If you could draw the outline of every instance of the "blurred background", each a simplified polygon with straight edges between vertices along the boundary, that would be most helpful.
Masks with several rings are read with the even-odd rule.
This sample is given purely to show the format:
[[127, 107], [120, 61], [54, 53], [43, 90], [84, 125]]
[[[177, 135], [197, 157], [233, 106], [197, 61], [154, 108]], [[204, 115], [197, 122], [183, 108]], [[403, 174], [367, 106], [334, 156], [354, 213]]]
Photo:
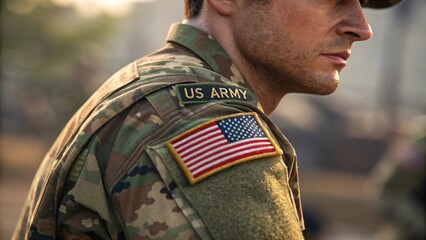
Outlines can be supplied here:
[[[303, 200], [307, 224], [306, 239], [422, 239], [415, 236], [425, 236], [424, 194], [425, 142], [413, 143], [425, 134], [426, 115], [426, 0], [408, 0], [393, 9], [376, 11], [365, 9], [366, 14], [374, 31], [373, 40], [355, 44], [348, 66], [343, 70], [340, 87], [335, 94], [328, 96], [289, 95], [282, 102], [272, 117], [295, 147], [298, 154]], [[155, 0], [4, 0], [1, 2], [0, 163], [0, 239], [9, 239], [17, 219], [33, 176], [43, 156], [67, 121], [83, 102], [112, 74], [124, 65], [162, 46], [170, 24], [182, 19], [183, 1]], [[394, 222], [401, 226], [415, 233], [400, 233]], [[400, 234], [418, 234], [410, 238]]]

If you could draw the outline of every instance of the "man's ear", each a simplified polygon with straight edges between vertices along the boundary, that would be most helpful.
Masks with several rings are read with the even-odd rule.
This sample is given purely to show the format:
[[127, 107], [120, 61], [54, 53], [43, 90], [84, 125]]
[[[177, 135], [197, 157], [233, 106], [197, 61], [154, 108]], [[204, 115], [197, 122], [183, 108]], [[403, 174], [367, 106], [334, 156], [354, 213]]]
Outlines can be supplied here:
[[235, 10], [236, 8], [236, 4], [234, 0], [206, 0], [218, 13], [222, 15], [227, 16], [231, 15]]

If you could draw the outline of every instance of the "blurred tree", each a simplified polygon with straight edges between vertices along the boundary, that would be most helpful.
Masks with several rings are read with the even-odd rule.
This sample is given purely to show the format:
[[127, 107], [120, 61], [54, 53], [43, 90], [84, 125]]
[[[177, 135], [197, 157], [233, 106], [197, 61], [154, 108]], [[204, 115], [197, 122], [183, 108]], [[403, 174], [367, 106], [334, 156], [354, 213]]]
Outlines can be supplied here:
[[104, 79], [106, 74], [102, 69], [108, 56], [107, 47], [108, 41], [120, 19], [106, 14], [98, 14], [94, 16], [82, 16], [70, 5], [56, 5], [58, 1], [42, 0], [6, 0], [1, 2], [1, 78], [2, 92], [1, 96], [2, 114], [2, 132], [34, 133], [50, 141], [72, 114], [87, 98], [99, 84], [95, 79]]

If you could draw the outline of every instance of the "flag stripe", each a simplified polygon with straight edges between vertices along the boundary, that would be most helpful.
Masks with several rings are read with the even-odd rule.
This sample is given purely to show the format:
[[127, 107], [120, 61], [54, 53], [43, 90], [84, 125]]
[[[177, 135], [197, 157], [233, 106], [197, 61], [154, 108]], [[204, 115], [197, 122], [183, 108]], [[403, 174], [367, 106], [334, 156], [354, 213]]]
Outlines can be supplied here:
[[204, 162], [209, 161], [214, 157], [221, 157], [224, 155], [237, 151], [246, 147], [250, 147], [259, 145], [266, 145], [272, 146], [266, 138], [266, 141], [259, 139], [254, 140], [252, 139], [248, 139], [242, 141], [224, 145], [206, 152], [200, 156], [193, 158], [182, 158], [182, 159], [186, 164], [190, 168], [194, 163], [202, 161]]
[[186, 142], [191, 140], [215, 128], [217, 128], [217, 126], [214, 122], [212, 123], [207, 125], [200, 129], [198, 129], [197, 133], [196, 133], [192, 135], [191, 132], [181, 137], [182, 140], [178, 141], [175, 141], [173, 144], [175, 148], [182, 144], [186, 143]]
[[198, 159], [197, 163], [193, 161], [190, 163], [186, 163], [188, 167], [190, 170], [196, 168], [201, 165], [206, 164], [207, 164], [212, 161], [215, 161], [216, 159], [225, 157], [230, 154], [234, 154], [239, 151], [243, 151], [250, 148], [254, 149], [266, 147], [270, 146], [270, 144], [265, 146], [266, 145], [259, 145], [255, 143], [251, 143], [253, 144], [247, 144], [241, 145], [243, 144], [238, 144], [238, 146], [233, 147], [233, 146], [223, 149], [220, 151], [216, 151], [220, 153], [214, 153], [209, 155], [202, 159]]
[[189, 141], [181, 145], [176, 148], [177, 150], [182, 151], [193, 146], [193, 145], [198, 143], [202, 143], [210, 137], [214, 136], [221, 133], [220, 129], [216, 128], [210, 127], [208, 131], [203, 131], [203, 135], [198, 138], [191, 141]]
[[[208, 151], [213, 151], [211, 150], [222, 146], [228, 144], [227, 140], [222, 136], [223, 137], [218, 137], [208, 143], [206, 143], [206, 145], [209, 144], [208, 146], [204, 146], [204, 148], [197, 148], [195, 147], [191, 149], [193, 150], [192, 152], [188, 152], [187, 155], [183, 154], [181, 154], [181, 157], [184, 159], [193, 159], [199, 157], [199, 156], [204, 154]], [[214, 142], [215, 143], [210, 143], [210, 142]]]
[[213, 144], [216, 142], [224, 141], [227, 142], [227, 141], [224, 136], [219, 132], [215, 132], [217, 133], [208, 136], [209, 138], [204, 141], [198, 142], [194, 142], [193, 145], [191, 144], [185, 148], [182, 148], [176, 149], [181, 155], [182, 157], [186, 157], [186, 155], [190, 154], [197, 150], [198, 149], [203, 149], [207, 147], [209, 146], [207, 145]]
[[202, 175], [211, 171], [219, 166], [222, 166], [233, 162], [237, 160], [244, 159], [244, 158], [252, 156], [253, 154], [257, 154], [270, 153], [275, 151], [275, 148], [271, 147], [268, 147], [262, 150], [260, 149], [253, 149], [242, 152], [236, 153], [232, 155], [227, 157], [211, 163], [203, 167], [198, 169], [191, 172], [194, 178], [196, 178]]

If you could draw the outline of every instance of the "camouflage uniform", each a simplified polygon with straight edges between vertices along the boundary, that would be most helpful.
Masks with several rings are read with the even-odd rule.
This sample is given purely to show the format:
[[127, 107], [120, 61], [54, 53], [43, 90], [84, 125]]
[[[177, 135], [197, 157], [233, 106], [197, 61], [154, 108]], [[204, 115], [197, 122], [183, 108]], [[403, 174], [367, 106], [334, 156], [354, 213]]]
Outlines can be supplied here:
[[[85, 104], [74, 116], [62, 132], [45, 158], [37, 173], [13, 239], [53, 239], [57, 238], [86, 239], [303, 239], [301, 231], [304, 227], [301, 207], [296, 156], [291, 145], [263, 112], [259, 103], [248, 85], [223, 49], [207, 34], [189, 25], [173, 24], [168, 35], [168, 44], [157, 52], [133, 62], [112, 76]], [[173, 142], [178, 137], [195, 136], [194, 131], [207, 124], [239, 117], [253, 119], [272, 149], [269, 153], [252, 154], [233, 163], [209, 170], [201, 177], [189, 176], [185, 164], [178, 161], [181, 156]], [[221, 153], [225, 158], [234, 153]]]

